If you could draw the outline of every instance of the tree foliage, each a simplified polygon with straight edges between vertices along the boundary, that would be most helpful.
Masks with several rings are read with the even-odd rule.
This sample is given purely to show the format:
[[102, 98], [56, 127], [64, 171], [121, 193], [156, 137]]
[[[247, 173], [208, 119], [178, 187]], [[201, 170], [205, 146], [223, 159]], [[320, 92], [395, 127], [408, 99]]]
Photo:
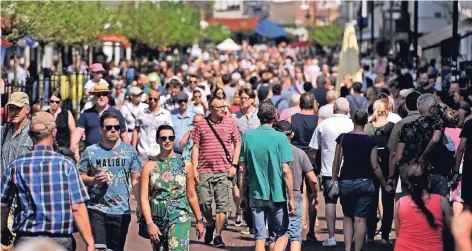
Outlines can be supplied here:
[[231, 37], [231, 32], [227, 27], [220, 24], [210, 24], [209, 26], [205, 28], [202, 32], [202, 38], [213, 42], [217, 43], [221, 42], [230, 37]]
[[333, 24], [327, 24], [329, 25], [322, 26], [318, 26], [312, 27], [309, 31], [309, 40], [312, 42], [317, 44], [321, 46], [334, 47], [342, 44], [343, 38], [343, 34], [344, 30], [341, 26]]

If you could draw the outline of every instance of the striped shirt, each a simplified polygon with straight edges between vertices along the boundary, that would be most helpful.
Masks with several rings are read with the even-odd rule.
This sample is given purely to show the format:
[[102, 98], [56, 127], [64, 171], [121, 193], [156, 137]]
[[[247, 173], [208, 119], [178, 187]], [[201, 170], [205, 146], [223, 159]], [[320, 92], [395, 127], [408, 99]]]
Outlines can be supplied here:
[[1, 204], [2, 208], [9, 207], [16, 196], [18, 206], [14, 213], [14, 217], [13, 232], [39, 233], [62, 234], [71, 234], [76, 231], [71, 207], [89, 200], [89, 197], [75, 165], [71, 159], [55, 152], [52, 147], [46, 146], [35, 146], [31, 152], [13, 161], [6, 169], [2, 177], [1, 198]]
[[[195, 125], [194, 132], [192, 135], [192, 139], [199, 147], [198, 167], [197, 169], [199, 173], [218, 173], [227, 172], [230, 164], [226, 158], [225, 152], [218, 140], [210, 128], [206, 120], [207, 119], [202, 119]], [[224, 116], [220, 122], [216, 123], [210, 122], [222, 140], [227, 149], [233, 158], [233, 143], [240, 140], [240, 133], [234, 119]]]
[[230, 116], [234, 119], [237, 126], [241, 135], [244, 135], [245, 132], [250, 130], [255, 129], [261, 125], [260, 121], [257, 115], [258, 109], [257, 109], [249, 116], [240, 111], [238, 111]]
[[1, 128], [1, 139], [0, 137], [1, 145], [1, 173], [3, 174], [4, 170], [11, 162], [17, 158], [30, 152], [33, 147], [33, 143], [31, 139], [28, 134], [30, 126], [29, 120], [20, 131], [17, 135], [13, 136], [13, 124], [9, 123], [5, 125]]

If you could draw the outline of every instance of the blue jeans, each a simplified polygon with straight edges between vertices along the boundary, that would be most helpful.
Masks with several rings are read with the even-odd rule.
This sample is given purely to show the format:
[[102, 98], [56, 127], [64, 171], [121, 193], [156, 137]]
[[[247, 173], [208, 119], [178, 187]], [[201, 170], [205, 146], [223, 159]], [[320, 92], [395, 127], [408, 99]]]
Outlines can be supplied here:
[[372, 179], [357, 179], [353, 180], [340, 180], [340, 200], [342, 207], [344, 216], [351, 218], [357, 217], [360, 218], [368, 218], [369, 214], [369, 207], [372, 202], [375, 189]]
[[266, 227], [265, 221], [267, 220], [271, 229], [273, 229], [273, 237], [275, 241], [279, 237], [283, 236], [287, 236], [287, 231], [289, 219], [288, 220], [287, 203], [285, 202], [275, 202], [263, 200], [250, 199], [249, 203], [249, 207], [251, 208], [253, 218], [255, 234], [255, 240], [264, 240], [267, 238]]

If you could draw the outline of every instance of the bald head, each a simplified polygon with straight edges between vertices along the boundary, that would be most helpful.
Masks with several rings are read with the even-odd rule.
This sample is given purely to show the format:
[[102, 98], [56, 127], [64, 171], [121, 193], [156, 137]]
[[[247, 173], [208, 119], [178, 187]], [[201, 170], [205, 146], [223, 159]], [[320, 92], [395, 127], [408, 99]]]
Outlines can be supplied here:
[[334, 114], [342, 114], [347, 115], [349, 112], [350, 111], [349, 104], [348, 100], [346, 98], [340, 97], [341, 98], [337, 98], [334, 103], [334, 106], [333, 111], [334, 109]]
[[328, 103], [333, 103], [336, 99], [336, 92], [333, 90], [329, 90], [326, 95], [326, 99]]

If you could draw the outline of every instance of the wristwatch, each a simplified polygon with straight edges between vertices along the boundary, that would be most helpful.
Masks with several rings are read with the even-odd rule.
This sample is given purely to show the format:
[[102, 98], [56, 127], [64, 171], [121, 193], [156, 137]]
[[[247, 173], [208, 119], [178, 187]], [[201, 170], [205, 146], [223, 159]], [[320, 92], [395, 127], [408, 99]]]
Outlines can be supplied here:
[[202, 216], [199, 220], [198, 218], [196, 222], [197, 224], [200, 223], [204, 223], [204, 219]]
[[231, 166], [235, 168], [238, 168], [238, 164], [232, 164]]

